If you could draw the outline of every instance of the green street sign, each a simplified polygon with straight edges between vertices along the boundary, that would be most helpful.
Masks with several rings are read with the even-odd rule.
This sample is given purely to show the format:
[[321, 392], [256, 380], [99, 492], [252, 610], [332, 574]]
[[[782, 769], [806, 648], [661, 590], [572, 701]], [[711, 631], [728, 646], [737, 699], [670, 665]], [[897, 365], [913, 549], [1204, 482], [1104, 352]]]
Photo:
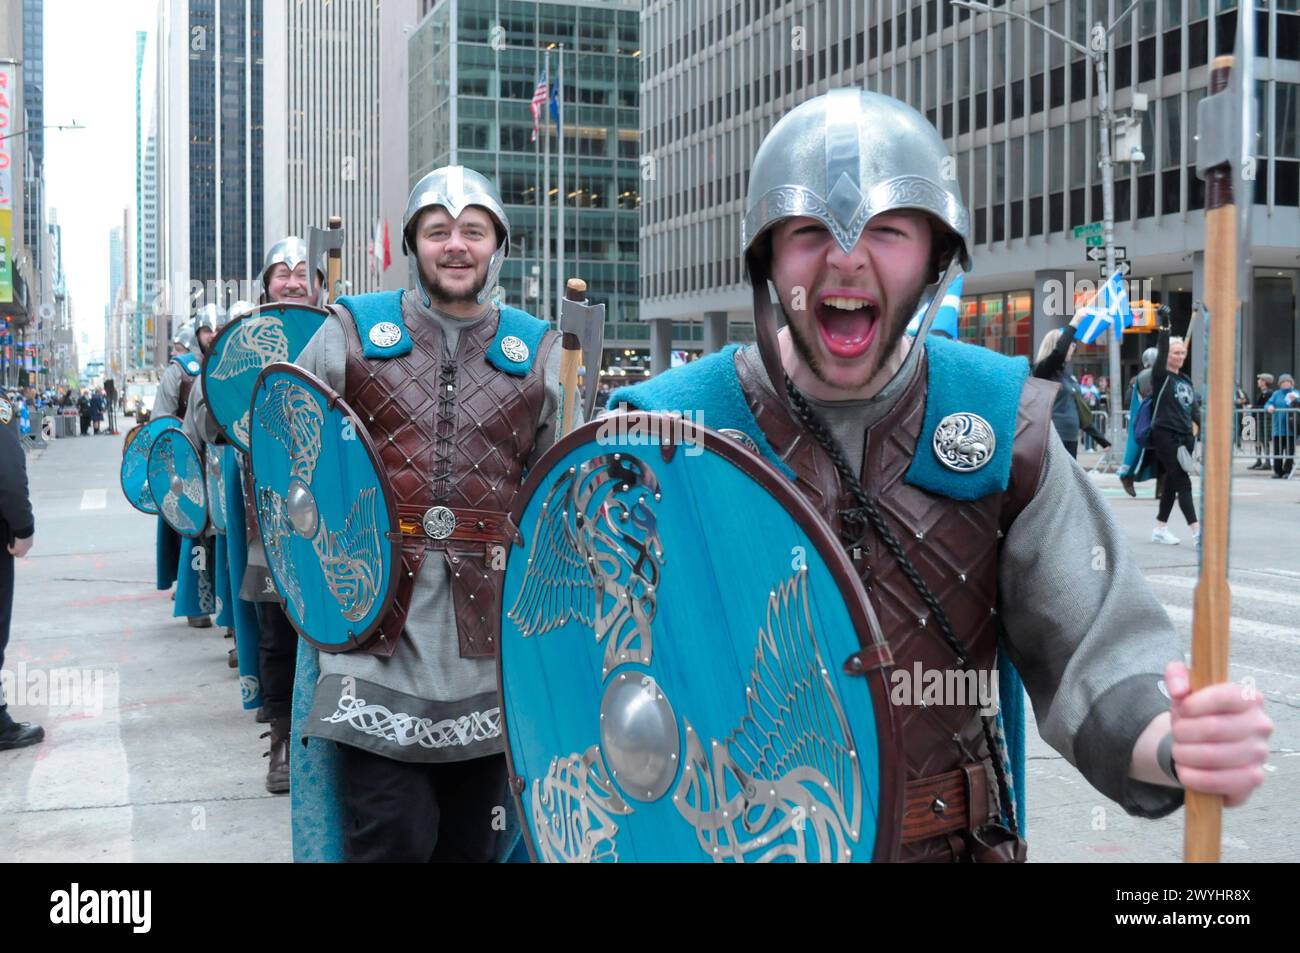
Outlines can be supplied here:
[[1104, 236], [1100, 235], [1089, 235], [1085, 236], [1085, 247], [1104, 247]]
[[1095, 235], [1100, 238], [1102, 231], [1101, 222], [1090, 222], [1086, 225], [1078, 225], [1074, 226], [1074, 238], [1082, 238], [1086, 235]]

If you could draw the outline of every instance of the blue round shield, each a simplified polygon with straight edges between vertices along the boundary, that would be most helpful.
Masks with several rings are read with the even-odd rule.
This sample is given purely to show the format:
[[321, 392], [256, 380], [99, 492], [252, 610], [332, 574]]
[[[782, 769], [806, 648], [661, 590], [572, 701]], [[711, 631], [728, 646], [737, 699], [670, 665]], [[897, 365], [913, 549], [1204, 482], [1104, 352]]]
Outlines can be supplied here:
[[120, 467], [120, 485], [127, 500], [136, 509], [147, 514], [154, 515], [158, 513], [148, 482], [148, 464], [150, 451], [158, 435], [169, 429], [178, 429], [182, 427], [181, 418], [164, 414], [134, 428], [125, 435], [122, 461]]
[[593, 421], [557, 443], [533, 469], [511, 514], [520, 534], [508, 558], [502, 608], [500, 679], [512, 789], [534, 859], [547, 862], [634, 861], [876, 861], [896, 858], [902, 810], [902, 781], [886, 675], [875, 659], [888, 659], [878, 625], [851, 565], [831, 531], [784, 477], [732, 439], [661, 414], [628, 414]]
[[245, 453], [249, 450], [249, 407], [260, 372], [273, 362], [293, 362], [326, 319], [327, 312], [319, 308], [308, 306], [273, 304], [257, 308], [233, 321], [222, 329], [212, 344], [203, 366], [203, 384], [210, 411], [227, 441]]
[[204, 444], [205, 462], [205, 479], [209, 504], [209, 518], [215, 531], [224, 535], [227, 531], [227, 515], [225, 485], [225, 475], [223, 464], [226, 454], [236, 452], [228, 445], [220, 445]]
[[375, 635], [391, 604], [400, 566], [400, 530], [393, 496], [366, 429], [343, 400], [323, 382], [301, 368], [288, 364], [271, 364], [261, 374], [253, 395], [250, 419], [251, 464], [259, 525], [271, 573], [287, 614], [302, 637], [323, 651], [338, 652], [362, 647]]
[[204, 463], [190, 439], [179, 429], [166, 429], [154, 441], [148, 457], [148, 482], [157, 510], [169, 526], [181, 535], [190, 538], [202, 537], [208, 525], [208, 498]]

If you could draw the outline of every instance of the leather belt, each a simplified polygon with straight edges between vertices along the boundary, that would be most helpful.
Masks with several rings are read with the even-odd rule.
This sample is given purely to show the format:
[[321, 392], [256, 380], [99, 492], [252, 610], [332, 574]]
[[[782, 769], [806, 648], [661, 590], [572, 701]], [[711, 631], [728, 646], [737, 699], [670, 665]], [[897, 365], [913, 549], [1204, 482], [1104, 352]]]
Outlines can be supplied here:
[[[398, 520], [402, 537], [425, 542], [432, 548], [443, 548], [438, 545], [457, 542], [508, 543], [514, 536], [508, 513], [467, 508], [437, 507], [422, 508], [417, 506], [397, 504]], [[434, 509], [445, 510], [455, 517], [455, 525], [449, 534], [440, 538], [431, 537], [425, 530], [424, 523], [427, 514]]]
[[906, 782], [902, 843], [909, 844], [961, 830], [973, 830], [989, 822], [988, 776], [982, 762], [968, 765], [941, 774]]

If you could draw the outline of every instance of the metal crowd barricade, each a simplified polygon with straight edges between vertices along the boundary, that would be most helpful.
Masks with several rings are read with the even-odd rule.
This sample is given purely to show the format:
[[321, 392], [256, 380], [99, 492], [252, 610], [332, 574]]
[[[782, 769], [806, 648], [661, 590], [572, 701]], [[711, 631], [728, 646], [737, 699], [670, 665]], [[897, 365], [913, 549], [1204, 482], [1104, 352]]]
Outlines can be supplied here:
[[[1296, 444], [1300, 429], [1300, 403], [1295, 406], [1270, 411], [1260, 408], [1239, 408], [1235, 410], [1235, 424], [1234, 459], [1245, 459], [1261, 461], [1270, 469], [1274, 469], [1274, 461], [1282, 461], [1284, 468], [1294, 472], [1297, 461]], [[1278, 415], [1282, 415], [1281, 425], [1276, 427]]]

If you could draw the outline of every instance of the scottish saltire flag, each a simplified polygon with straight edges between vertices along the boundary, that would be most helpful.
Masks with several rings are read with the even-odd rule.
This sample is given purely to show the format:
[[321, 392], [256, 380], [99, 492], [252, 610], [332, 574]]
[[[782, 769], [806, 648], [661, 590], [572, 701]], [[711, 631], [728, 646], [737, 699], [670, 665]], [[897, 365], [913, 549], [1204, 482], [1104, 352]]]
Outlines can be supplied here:
[[1098, 291], [1090, 303], [1077, 310], [1085, 315], [1079, 323], [1076, 340], [1090, 345], [1111, 327], [1117, 315], [1120, 319], [1122, 328], [1131, 327], [1135, 321], [1130, 307], [1126, 280], [1122, 272], [1117, 270]]
[[[960, 300], [963, 288], [963, 276], [959, 274], [953, 282], [941, 303], [930, 331], [940, 332], [955, 340], [958, 336]], [[926, 300], [918, 309], [906, 328], [906, 333], [914, 337], [918, 332], [925, 313], [931, 301]]]
[[534, 123], [530, 141], [536, 141], [540, 118], [549, 95], [548, 71], [549, 61], [549, 56], [544, 65], [533, 95], [530, 105]]

